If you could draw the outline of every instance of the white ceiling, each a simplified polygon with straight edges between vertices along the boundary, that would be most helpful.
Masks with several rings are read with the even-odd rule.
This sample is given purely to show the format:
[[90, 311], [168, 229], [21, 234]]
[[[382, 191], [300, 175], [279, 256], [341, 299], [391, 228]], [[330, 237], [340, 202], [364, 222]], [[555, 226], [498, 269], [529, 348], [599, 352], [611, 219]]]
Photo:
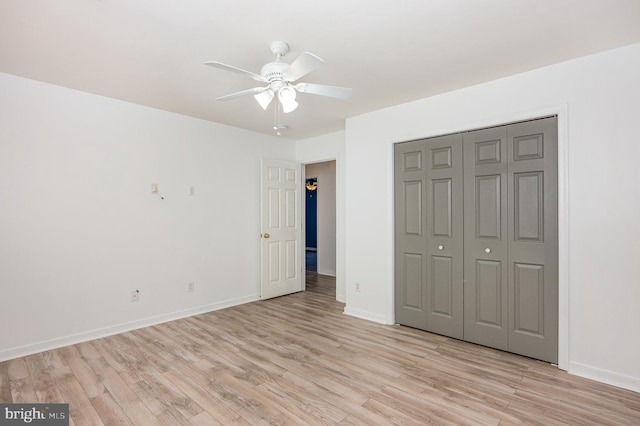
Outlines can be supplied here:
[[274, 107], [264, 112], [251, 96], [226, 102], [214, 101], [216, 97], [260, 85], [246, 77], [203, 65], [205, 61], [218, 60], [259, 74], [261, 66], [273, 59], [269, 46], [274, 39], [288, 42], [292, 51], [283, 59], [289, 63], [305, 50], [324, 58], [325, 64], [299, 81], [353, 87], [353, 97], [346, 101], [300, 93], [300, 107], [281, 120], [290, 127], [281, 137], [299, 139], [344, 129], [344, 119], [370, 111], [426, 97], [640, 41], [640, 0], [229, 0], [0, 0], [0, 71], [255, 131], [273, 135]]

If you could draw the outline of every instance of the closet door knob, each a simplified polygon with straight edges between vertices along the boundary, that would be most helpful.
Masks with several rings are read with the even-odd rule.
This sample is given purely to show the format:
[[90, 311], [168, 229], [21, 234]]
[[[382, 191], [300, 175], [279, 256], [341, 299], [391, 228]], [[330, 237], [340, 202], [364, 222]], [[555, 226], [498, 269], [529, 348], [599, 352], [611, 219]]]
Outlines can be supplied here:
[[491, 249], [489, 248], [485, 248], [484, 252], [485, 250], [485, 254], [486, 252], [487, 254], [491, 253]]
[[439, 245], [438, 248], [438, 250], [442, 251], [444, 248], [444, 246], [443, 245]]

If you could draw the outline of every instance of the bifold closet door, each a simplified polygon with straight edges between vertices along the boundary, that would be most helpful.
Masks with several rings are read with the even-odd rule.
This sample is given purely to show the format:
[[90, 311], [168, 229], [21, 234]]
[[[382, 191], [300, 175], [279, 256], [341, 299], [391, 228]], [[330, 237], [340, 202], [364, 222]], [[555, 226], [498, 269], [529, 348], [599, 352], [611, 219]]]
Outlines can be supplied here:
[[558, 250], [557, 227], [557, 119], [553, 117], [500, 127], [469, 132], [464, 137], [464, 225], [465, 229], [464, 252], [465, 274], [464, 305], [465, 316], [464, 340], [551, 362], [557, 362], [558, 340]]
[[395, 145], [395, 315], [398, 323], [551, 362], [557, 362], [558, 336], [557, 118], [543, 119], [399, 144]]
[[507, 134], [506, 127], [498, 127], [470, 132], [464, 135], [464, 165], [465, 169], [464, 200], [464, 254], [465, 272], [464, 307], [465, 313], [464, 340], [504, 350], [508, 350], [508, 258], [507, 193]]
[[509, 351], [554, 363], [558, 362], [558, 254], [557, 117], [514, 124], [507, 127], [508, 143], [508, 171], [509, 193], [508, 197], [509, 281]]
[[395, 231], [395, 321], [400, 324], [426, 330], [427, 313], [426, 290], [425, 256], [426, 222], [426, 192], [424, 188], [426, 176], [425, 161], [426, 146], [422, 140], [394, 145], [394, 156]]
[[462, 136], [458, 134], [395, 145], [395, 162], [396, 264], [395, 309], [398, 323], [457, 338], [463, 338], [463, 247]]

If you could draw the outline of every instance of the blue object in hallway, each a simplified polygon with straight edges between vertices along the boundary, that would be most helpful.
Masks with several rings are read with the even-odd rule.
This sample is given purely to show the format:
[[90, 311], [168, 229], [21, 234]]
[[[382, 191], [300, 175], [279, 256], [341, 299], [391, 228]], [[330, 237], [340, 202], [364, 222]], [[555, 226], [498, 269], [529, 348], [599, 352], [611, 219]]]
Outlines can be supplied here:
[[[317, 190], [313, 190], [313, 191], [306, 189], [306, 216], [305, 220], [306, 234], [306, 248], [317, 248]], [[317, 182], [317, 179], [313, 178], [309, 179], [306, 179], [307, 183], [311, 181]]]

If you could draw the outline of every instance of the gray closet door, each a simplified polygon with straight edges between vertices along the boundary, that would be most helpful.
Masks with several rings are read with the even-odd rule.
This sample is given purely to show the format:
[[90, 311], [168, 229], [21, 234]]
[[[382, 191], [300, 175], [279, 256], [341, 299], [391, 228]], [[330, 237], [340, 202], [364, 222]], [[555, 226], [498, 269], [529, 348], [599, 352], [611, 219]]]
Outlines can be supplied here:
[[508, 350], [508, 278], [507, 183], [507, 127], [498, 127], [470, 132], [464, 135], [465, 198], [464, 203], [464, 218], [465, 235], [464, 246], [465, 270], [464, 274], [465, 280], [464, 300], [465, 312], [464, 340], [504, 350]]
[[557, 117], [515, 124], [507, 126], [508, 144], [508, 163], [509, 194], [508, 198], [509, 230], [509, 247], [508, 251], [509, 271], [509, 351], [550, 362], [557, 363], [558, 349], [558, 268], [557, 169]]
[[402, 324], [551, 362], [557, 362], [558, 313], [557, 130], [557, 118], [544, 119], [395, 145], [396, 284], [395, 289], [396, 322]]
[[426, 173], [426, 162], [425, 157], [426, 147], [424, 141], [416, 141], [394, 145], [394, 165], [395, 181], [394, 185], [395, 203], [395, 322], [421, 329], [426, 329], [427, 313], [425, 257], [426, 239], [426, 192], [424, 188]]
[[464, 295], [465, 319], [464, 340], [551, 362], [557, 363], [558, 297], [557, 192], [557, 119], [553, 117], [500, 127], [469, 132], [464, 136], [465, 198], [464, 206], [465, 216], [465, 290]]
[[396, 322], [433, 332], [459, 338], [463, 338], [463, 252], [462, 201], [462, 135], [452, 135], [395, 145], [396, 273], [395, 300]]
[[426, 222], [427, 226], [426, 255], [427, 330], [456, 338], [462, 339], [464, 326], [463, 319], [464, 312], [463, 297], [463, 245], [464, 241], [462, 204], [463, 200], [463, 170], [462, 135], [456, 134], [430, 139], [427, 148], [427, 195]]

